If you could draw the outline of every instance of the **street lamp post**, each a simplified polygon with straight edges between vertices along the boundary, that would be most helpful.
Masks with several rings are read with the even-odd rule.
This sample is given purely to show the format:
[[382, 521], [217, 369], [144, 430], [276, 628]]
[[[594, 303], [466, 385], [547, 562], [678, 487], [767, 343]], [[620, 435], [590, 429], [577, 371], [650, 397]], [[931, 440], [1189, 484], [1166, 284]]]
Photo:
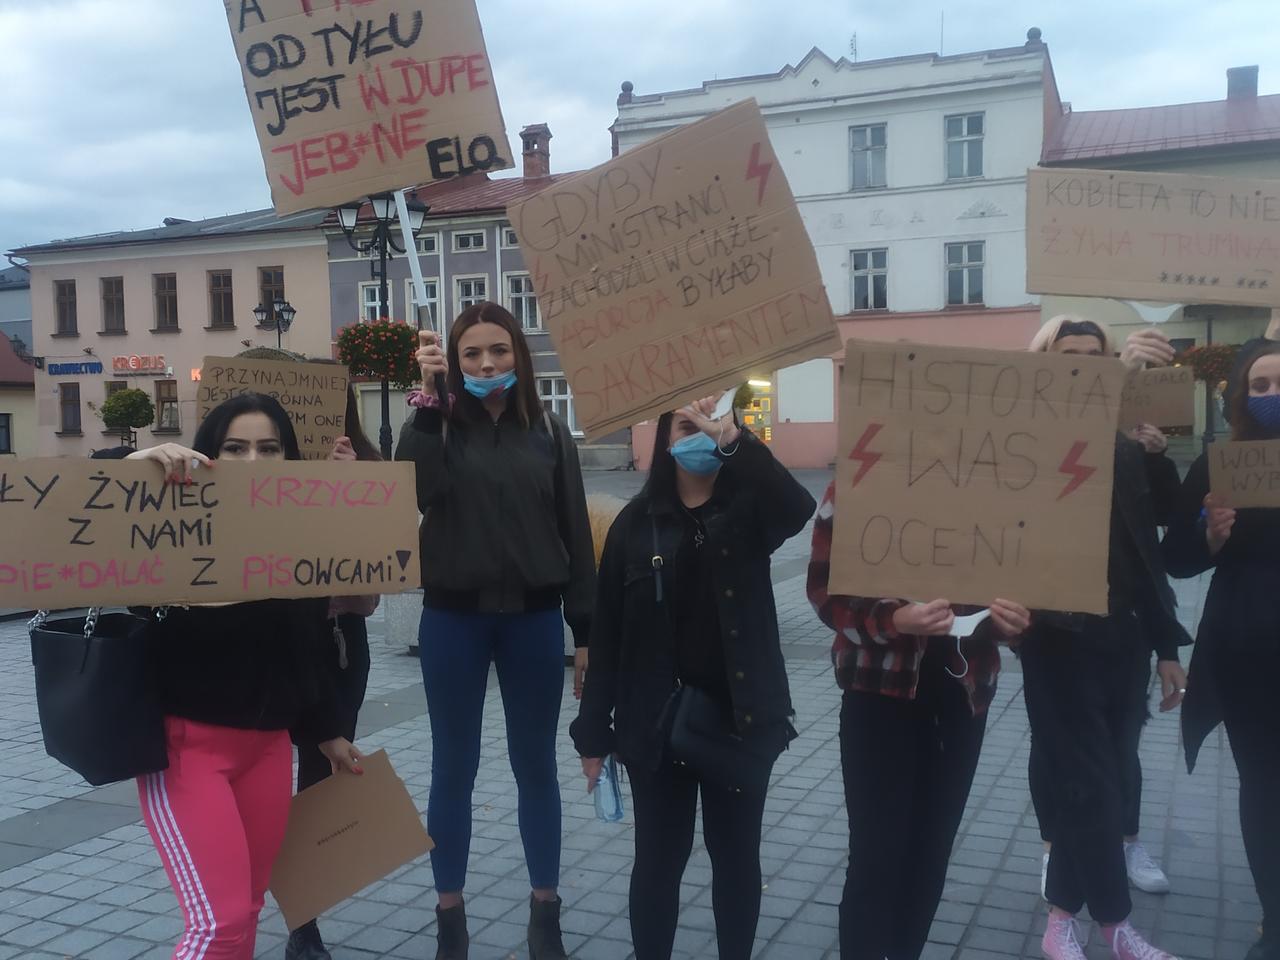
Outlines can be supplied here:
[[[369, 256], [376, 252], [377, 260], [370, 263], [371, 277], [379, 282], [379, 316], [389, 320], [389, 292], [387, 266], [390, 252], [403, 254], [407, 251], [396, 242], [393, 228], [397, 223], [398, 216], [394, 195], [387, 193], [369, 197], [368, 202], [373, 215], [371, 236], [360, 239], [355, 238], [364, 203], [358, 201], [337, 207], [338, 222], [349, 245], [359, 254]], [[384, 375], [381, 380], [381, 425], [379, 437], [379, 446], [384, 460], [392, 457], [392, 433], [390, 425], [389, 379]], [[415, 240], [429, 209], [421, 203], [409, 203], [409, 226]]]
[[273, 303], [270, 311], [265, 305], [259, 304], [253, 311], [257, 324], [261, 327], [265, 325], [269, 311], [274, 317], [274, 323], [277, 336], [277, 350], [282, 350], [282, 335], [288, 332], [296, 315], [296, 310], [286, 301], [278, 297]]

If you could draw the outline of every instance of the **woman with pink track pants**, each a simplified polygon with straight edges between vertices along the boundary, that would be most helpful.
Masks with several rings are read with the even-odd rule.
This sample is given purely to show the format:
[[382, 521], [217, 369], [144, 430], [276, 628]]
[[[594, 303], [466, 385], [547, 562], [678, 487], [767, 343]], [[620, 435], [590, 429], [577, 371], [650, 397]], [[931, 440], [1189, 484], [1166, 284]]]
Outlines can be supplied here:
[[[319, 746], [334, 768], [359, 773], [360, 754], [340, 733], [343, 715], [324, 666], [325, 644], [333, 642], [327, 628], [327, 600], [269, 600], [221, 605], [170, 608], [154, 627], [153, 650], [165, 712], [169, 767], [137, 780], [143, 816], [184, 914], [186, 930], [173, 955], [174, 960], [252, 960], [258, 920], [274, 861], [283, 840], [292, 793], [291, 727]], [[276, 400], [256, 393], [230, 399], [210, 413], [196, 434], [193, 449], [168, 443], [130, 455], [160, 464], [169, 482], [191, 484], [201, 471], [216, 470], [215, 460], [300, 459], [296, 435], [285, 411]]]

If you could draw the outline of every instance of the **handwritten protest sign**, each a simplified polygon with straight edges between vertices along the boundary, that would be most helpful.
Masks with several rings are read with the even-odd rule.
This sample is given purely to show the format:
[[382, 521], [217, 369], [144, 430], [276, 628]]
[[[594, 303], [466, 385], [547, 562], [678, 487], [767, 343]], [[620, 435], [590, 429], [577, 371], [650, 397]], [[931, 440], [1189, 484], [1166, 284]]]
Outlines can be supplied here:
[[278, 399], [289, 414], [295, 429], [304, 460], [320, 460], [328, 457], [338, 437], [344, 436], [349, 372], [345, 366], [299, 362], [216, 357], [204, 357], [197, 393], [197, 417], [201, 423], [213, 408], [232, 397], [251, 392], [262, 393]]
[[1036, 609], [1105, 613], [1107, 609], [1107, 563], [1116, 431], [1124, 371], [1118, 360], [1042, 353], [1009, 352], [849, 341], [841, 388], [836, 513], [830, 583], [831, 593], [987, 605], [1000, 596]]
[[1195, 370], [1188, 366], [1175, 367], [1163, 367], [1130, 372], [1126, 379], [1122, 395], [1120, 427], [1126, 430], [1141, 424], [1148, 424], [1162, 429], [1193, 426], [1195, 422]]
[[1280, 507], [1280, 441], [1222, 441], [1210, 445], [1207, 452], [1210, 470], [1210, 487], [1212, 492], [1233, 508]]
[[1264, 306], [1280, 305], [1280, 181], [1123, 171], [1034, 168], [1028, 172], [1027, 232], [1028, 292], [1188, 303], [1219, 303]]
[[763, 373], [838, 351], [839, 338], [813, 250], [755, 101], [746, 101], [655, 140], [597, 168], [561, 182], [508, 210], [531, 272], [543, 322], [551, 332], [574, 394], [577, 419], [589, 437], [602, 436], [746, 379], [748, 372]]
[[335, 205], [369, 195], [474, 172], [510, 168], [513, 163], [474, 0], [224, 0], [277, 214]]
[[0, 608], [41, 609], [93, 605], [229, 602], [268, 598], [400, 593], [420, 585], [414, 474], [412, 464], [280, 461], [251, 463], [220, 461], [211, 468], [200, 467], [193, 485], [165, 484], [161, 468], [152, 462], [61, 459], [12, 461], [0, 469], [0, 524], [9, 542], [23, 546], [0, 557]]

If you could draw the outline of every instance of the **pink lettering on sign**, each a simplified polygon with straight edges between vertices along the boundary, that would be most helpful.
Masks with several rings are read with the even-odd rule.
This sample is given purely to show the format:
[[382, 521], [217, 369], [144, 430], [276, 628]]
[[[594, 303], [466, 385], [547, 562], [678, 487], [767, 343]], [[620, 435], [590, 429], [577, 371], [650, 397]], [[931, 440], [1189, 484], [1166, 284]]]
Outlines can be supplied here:
[[315, 478], [273, 477], [269, 478], [250, 478], [249, 501], [251, 508], [275, 508], [288, 506], [301, 508], [370, 507], [388, 507], [399, 484], [373, 480], [330, 480]]

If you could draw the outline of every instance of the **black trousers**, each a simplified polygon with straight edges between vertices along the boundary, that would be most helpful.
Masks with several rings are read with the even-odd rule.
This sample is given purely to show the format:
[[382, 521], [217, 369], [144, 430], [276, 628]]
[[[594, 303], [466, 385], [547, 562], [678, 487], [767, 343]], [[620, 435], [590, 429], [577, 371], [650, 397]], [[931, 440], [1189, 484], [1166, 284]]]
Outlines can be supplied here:
[[[1142, 729], [1149, 717], [1148, 704], [1148, 687], [1151, 675], [1150, 657], [1134, 657], [1135, 673], [1130, 691], [1134, 698], [1133, 709], [1123, 736], [1123, 748], [1126, 756], [1120, 772], [1121, 778], [1123, 828], [1125, 837], [1137, 836], [1140, 831], [1140, 817], [1143, 781], [1143, 775], [1140, 756], [1140, 744]], [[1030, 792], [1042, 839], [1047, 843], [1052, 843], [1056, 808], [1052, 768], [1043, 743], [1032, 734], [1028, 770]]]
[[[357, 614], [343, 614], [337, 620], [345, 640], [347, 663], [345, 670], [341, 665], [336, 641], [327, 662], [330, 666], [344, 714], [344, 729], [341, 734], [354, 742], [358, 713], [364, 700], [370, 668], [370, 654], [366, 618]], [[299, 792], [324, 780], [331, 774], [331, 764], [315, 744], [298, 744], [298, 773], [297, 788]]]
[[973, 717], [964, 688], [945, 673], [946, 656], [932, 645], [923, 660], [916, 700], [912, 701], [872, 693], [845, 692], [840, 719], [841, 755], [850, 838], [849, 862], [839, 914], [841, 960], [917, 960], [923, 951], [942, 893], [953, 844], [968, 798], [985, 733], [986, 713]]
[[1121, 615], [1090, 619], [1082, 632], [1040, 628], [1022, 643], [1024, 690], [1033, 741], [1043, 751], [1048, 787], [1042, 787], [1052, 804], [1052, 850], [1046, 883], [1049, 903], [1076, 915], [1086, 904], [1093, 919], [1102, 924], [1118, 923], [1128, 917], [1132, 907], [1123, 850], [1125, 823], [1125, 779], [1134, 755], [1135, 731], [1139, 731], [1146, 713], [1145, 694], [1148, 675], [1138, 668], [1143, 663], [1149, 672], [1150, 647], [1132, 616]]
[[699, 793], [702, 800], [703, 836], [712, 864], [712, 902], [720, 960], [750, 960], [759, 916], [762, 885], [760, 847], [765, 795], [738, 794], [700, 781], [691, 769], [666, 762], [655, 772], [633, 765], [628, 768], [635, 816], [635, 857], [630, 886], [630, 921], [636, 960], [670, 960], [677, 925], [681, 879], [692, 849]]
[[1243, 841], [1260, 903], [1272, 937], [1280, 930], [1280, 893], [1280, 830], [1276, 824], [1276, 812], [1280, 807], [1280, 716], [1275, 707], [1274, 679], [1280, 669], [1280, 651], [1263, 651], [1255, 648], [1247, 655], [1242, 651], [1233, 655], [1236, 667], [1226, 677], [1220, 668], [1218, 680], [1226, 730], [1239, 775], [1239, 808]]

